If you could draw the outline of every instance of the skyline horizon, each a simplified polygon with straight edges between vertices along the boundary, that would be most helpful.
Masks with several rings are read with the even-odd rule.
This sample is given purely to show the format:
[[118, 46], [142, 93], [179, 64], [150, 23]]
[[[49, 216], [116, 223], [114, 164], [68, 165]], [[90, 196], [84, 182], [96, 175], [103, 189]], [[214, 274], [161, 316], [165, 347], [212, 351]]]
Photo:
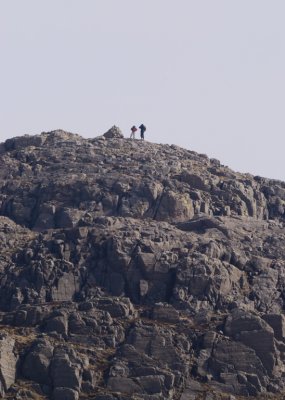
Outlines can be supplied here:
[[145, 1], [141, 4], [130, 0], [85, 0], [84, 5], [75, 0], [40, 2], [36, 0], [3, 2], [0, 17], [0, 48], [1, 54], [0, 79], [0, 139], [51, 130], [57, 127], [73, 132], [78, 132], [84, 137], [100, 134], [116, 123], [127, 136], [134, 121], [143, 121], [147, 127], [146, 138], [156, 143], [173, 143], [220, 160], [234, 170], [285, 181], [284, 153], [285, 143], [285, 76], [284, 23], [285, 3], [281, 0], [269, 4], [267, 0], [229, 2], [225, 0], [210, 1], [180, 0], [178, 4], [168, 0]]

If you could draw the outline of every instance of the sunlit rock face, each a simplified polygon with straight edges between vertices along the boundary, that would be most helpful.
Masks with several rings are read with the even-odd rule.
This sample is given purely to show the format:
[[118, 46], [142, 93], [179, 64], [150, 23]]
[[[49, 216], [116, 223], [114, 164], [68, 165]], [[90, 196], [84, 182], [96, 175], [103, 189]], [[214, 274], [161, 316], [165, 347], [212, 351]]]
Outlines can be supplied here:
[[0, 145], [0, 309], [1, 326], [0, 349], [0, 394], [6, 398], [122, 400], [132, 399], [153, 400], [175, 399], [188, 400], [212, 399], [217, 400], [249, 398], [276, 399], [284, 398], [285, 354], [285, 321], [283, 313], [285, 298], [285, 240], [284, 225], [285, 183], [234, 172], [216, 160], [176, 146], [155, 144], [145, 141], [125, 139], [120, 129], [114, 126], [103, 135], [90, 139], [60, 130], [10, 139]]

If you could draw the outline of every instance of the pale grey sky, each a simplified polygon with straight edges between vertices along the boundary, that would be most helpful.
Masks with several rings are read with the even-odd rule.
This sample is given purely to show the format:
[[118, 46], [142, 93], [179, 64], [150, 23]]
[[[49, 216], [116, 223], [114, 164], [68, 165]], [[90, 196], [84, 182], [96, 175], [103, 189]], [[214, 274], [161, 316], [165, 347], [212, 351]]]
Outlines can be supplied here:
[[0, 0], [0, 140], [28, 133], [33, 134], [60, 128], [91, 137], [101, 134], [114, 124], [120, 126], [125, 135], [129, 137], [131, 125], [143, 123], [147, 126], [146, 139], [154, 142], [176, 144], [217, 158], [235, 170], [285, 180], [284, 156], [285, 140], [284, 106], [285, 102], [285, 0], [38, 0]]

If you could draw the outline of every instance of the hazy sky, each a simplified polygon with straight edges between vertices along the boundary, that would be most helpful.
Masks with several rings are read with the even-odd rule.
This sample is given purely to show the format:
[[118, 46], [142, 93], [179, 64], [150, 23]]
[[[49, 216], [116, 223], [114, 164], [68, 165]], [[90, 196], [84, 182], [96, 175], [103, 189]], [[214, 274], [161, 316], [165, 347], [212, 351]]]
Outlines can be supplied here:
[[129, 137], [131, 125], [143, 123], [147, 126], [146, 139], [154, 142], [175, 144], [206, 154], [239, 171], [285, 180], [285, 112], [285, 0], [26, 0], [0, 0], [0, 140], [24, 134], [34, 134], [60, 128], [89, 137], [100, 135], [115, 124]]

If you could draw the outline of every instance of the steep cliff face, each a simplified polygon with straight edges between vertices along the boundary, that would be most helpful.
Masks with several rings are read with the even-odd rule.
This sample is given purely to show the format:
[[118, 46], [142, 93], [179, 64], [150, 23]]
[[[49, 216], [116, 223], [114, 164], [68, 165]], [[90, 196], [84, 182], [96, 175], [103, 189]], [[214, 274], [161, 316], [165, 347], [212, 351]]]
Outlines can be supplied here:
[[267, 399], [283, 398], [285, 379], [285, 320], [283, 315], [285, 294], [285, 183], [234, 172], [214, 159], [173, 145], [162, 145], [122, 138], [118, 129], [112, 129], [105, 135], [90, 140], [61, 130], [11, 139], [0, 145], [0, 299], [1, 321], [0, 354], [0, 393], [8, 398], [121, 400], [132, 399], [150, 400], [177, 399], [185, 400], [236, 399], [252, 396]]

